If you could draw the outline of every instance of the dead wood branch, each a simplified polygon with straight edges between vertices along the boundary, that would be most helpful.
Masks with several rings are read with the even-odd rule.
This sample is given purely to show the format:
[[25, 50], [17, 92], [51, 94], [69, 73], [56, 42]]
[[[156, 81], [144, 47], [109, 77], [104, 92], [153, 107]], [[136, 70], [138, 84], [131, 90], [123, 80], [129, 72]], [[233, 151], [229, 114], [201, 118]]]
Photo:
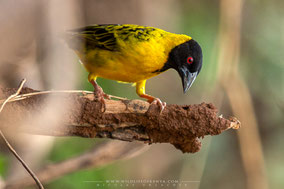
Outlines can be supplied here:
[[[71, 136], [107, 138], [116, 139], [126, 141], [142, 141], [149, 144], [154, 143], [170, 143], [183, 152], [189, 152], [193, 153], [199, 151], [201, 147], [199, 139], [207, 135], [217, 135], [230, 128], [238, 128], [240, 124], [236, 119], [227, 119], [217, 116], [217, 109], [211, 104], [204, 103], [195, 105], [168, 105], [160, 115], [158, 106], [154, 105], [149, 106], [149, 103], [139, 100], [122, 100], [118, 101], [112, 100], [106, 100], [106, 112], [102, 113], [101, 103], [95, 100], [92, 94], [50, 94], [52, 95], [43, 94], [41, 95], [36, 95], [17, 101], [8, 103], [2, 113], [0, 119], [1, 127], [4, 129], [33, 134], [56, 136]], [[41, 117], [48, 102], [47, 98], [57, 99], [66, 108], [62, 109], [61, 115], [56, 127], [47, 127], [48, 125], [43, 126], [39, 123], [34, 123], [34, 116]], [[0, 88], [0, 100], [15, 92], [15, 89]], [[37, 92], [29, 88], [23, 88], [22, 93], [28, 93]], [[21, 122], [29, 123], [24, 126]]]

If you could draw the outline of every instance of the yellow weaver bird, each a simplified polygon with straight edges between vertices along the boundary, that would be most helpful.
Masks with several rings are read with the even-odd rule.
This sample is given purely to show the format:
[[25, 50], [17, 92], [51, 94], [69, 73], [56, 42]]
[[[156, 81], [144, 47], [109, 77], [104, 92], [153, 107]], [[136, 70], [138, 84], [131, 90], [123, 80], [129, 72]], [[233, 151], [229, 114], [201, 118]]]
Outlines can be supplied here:
[[202, 68], [202, 50], [198, 43], [190, 37], [186, 35], [170, 33], [157, 28], [128, 24], [122, 25], [107, 24], [105, 25], [93, 25], [69, 31], [65, 37], [70, 48], [74, 50], [89, 73], [88, 80], [94, 87], [96, 96], [104, 103], [104, 97], [108, 97], [96, 82], [97, 77], [100, 77], [125, 82], [136, 83], [136, 93], [141, 97], [147, 99], [149, 103], [158, 103], [162, 110], [166, 104], [161, 102], [160, 99], [149, 95], [145, 93], [145, 88], [146, 80], [163, 72], [171, 68], [175, 69], [181, 76], [184, 93], [189, 89]]

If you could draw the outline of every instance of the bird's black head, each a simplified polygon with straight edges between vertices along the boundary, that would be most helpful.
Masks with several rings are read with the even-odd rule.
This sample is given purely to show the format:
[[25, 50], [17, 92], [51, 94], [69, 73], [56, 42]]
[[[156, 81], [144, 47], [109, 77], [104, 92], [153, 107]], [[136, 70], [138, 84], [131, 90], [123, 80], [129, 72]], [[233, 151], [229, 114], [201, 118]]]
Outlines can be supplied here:
[[184, 93], [190, 88], [194, 81], [196, 77], [199, 73], [202, 67], [202, 50], [198, 43], [194, 40], [193, 39], [188, 41], [177, 46], [170, 52], [169, 57], [167, 62], [163, 68], [164, 70], [171, 68], [175, 69], [179, 74], [182, 80], [183, 87]]

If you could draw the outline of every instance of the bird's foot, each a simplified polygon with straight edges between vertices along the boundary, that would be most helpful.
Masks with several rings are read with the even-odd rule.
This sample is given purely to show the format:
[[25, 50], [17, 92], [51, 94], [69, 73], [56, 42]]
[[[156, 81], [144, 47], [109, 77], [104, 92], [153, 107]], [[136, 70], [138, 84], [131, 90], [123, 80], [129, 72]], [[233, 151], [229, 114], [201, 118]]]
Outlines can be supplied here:
[[110, 96], [108, 94], [104, 93], [101, 87], [97, 86], [96, 88], [95, 86], [94, 94], [95, 98], [100, 102], [101, 102], [102, 106], [102, 112], [105, 112], [106, 110], [106, 104], [105, 99], [106, 99], [110, 100]]
[[[101, 102], [102, 106], [102, 112], [105, 112], [106, 110], [106, 105], [105, 98], [108, 99], [110, 99], [110, 96], [103, 92], [103, 90], [97, 83], [94, 79], [94, 78], [89, 78], [90, 83], [93, 85], [94, 89], [94, 95], [96, 99], [100, 102]], [[90, 75], [88, 76], [90, 77]]]
[[160, 112], [159, 113], [161, 114], [166, 106], [166, 102], [162, 102], [159, 98], [155, 98], [152, 100], [147, 101], [152, 104], [150, 105], [158, 105], [160, 109]]

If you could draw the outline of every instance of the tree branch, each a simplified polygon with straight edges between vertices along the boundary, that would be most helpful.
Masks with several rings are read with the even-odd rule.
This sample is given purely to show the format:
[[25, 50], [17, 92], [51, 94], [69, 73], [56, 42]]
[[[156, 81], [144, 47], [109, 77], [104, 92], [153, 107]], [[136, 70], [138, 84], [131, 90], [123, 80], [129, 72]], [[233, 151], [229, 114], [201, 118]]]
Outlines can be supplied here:
[[[217, 135], [230, 128], [239, 128], [240, 124], [236, 118], [227, 119], [217, 116], [217, 109], [211, 104], [204, 103], [195, 105], [168, 105], [160, 115], [159, 112], [159, 107], [140, 100], [106, 100], [106, 110], [103, 114], [101, 103], [95, 100], [93, 94], [81, 94], [67, 93], [59, 94], [54, 91], [49, 94], [26, 95], [26, 97], [18, 96], [19, 101], [10, 102], [3, 111], [0, 119], [1, 127], [4, 129], [33, 134], [56, 136], [72, 136], [106, 138], [116, 139], [126, 141], [142, 141], [149, 144], [154, 143], [170, 143], [183, 152], [188, 152], [193, 153], [199, 151], [201, 147], [199, 139], [207, 135]], [[59, 101], [62, 107], [69, 107], [62, 110], [60, 118], [55, 126], [42, 125], [34, 121], [35, 116], [44, 116], [44, 111], [50, 99]], [[16, 89], [4, 88], [0, 88], [0, 100], [15, 92]], [[22, 88], [22, 94], [38, 92], [29, 88]], [[58, 107], [53, 107], [55, 112]], [[28, 123], [23, 126], [22, 122]]]

